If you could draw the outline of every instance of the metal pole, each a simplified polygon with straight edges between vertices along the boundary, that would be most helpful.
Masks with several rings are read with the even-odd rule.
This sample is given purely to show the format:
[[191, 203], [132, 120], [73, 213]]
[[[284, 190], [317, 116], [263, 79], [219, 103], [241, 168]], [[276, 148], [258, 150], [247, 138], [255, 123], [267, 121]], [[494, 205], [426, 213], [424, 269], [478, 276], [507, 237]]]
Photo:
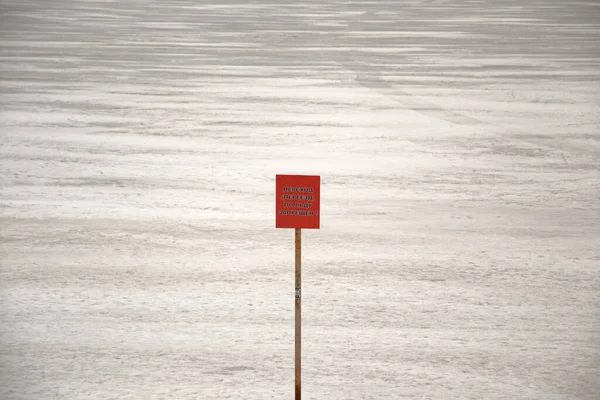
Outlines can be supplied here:
[[295, 232], [295, 400], [301, 400], [301, 229], [296, 227]]

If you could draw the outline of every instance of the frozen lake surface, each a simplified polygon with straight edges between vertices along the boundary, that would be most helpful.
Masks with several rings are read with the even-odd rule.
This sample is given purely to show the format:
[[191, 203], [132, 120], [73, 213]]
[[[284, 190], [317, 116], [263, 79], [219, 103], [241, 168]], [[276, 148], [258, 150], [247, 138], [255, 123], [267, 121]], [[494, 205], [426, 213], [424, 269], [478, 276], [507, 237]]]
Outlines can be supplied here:
[[322, 175], [322, 230], [303, 232], [303, 398], [321, 400], [388, 399], [599, 399], [600, 387], [600, 3], [592, 0], [370, 1], [256, 0], [250, 1], [6, 0], [0, 1], [0, 399], [290, 399], [293, 392], [294, 320], [293, 231], [274, 229], [274, 179], [277, 172]]

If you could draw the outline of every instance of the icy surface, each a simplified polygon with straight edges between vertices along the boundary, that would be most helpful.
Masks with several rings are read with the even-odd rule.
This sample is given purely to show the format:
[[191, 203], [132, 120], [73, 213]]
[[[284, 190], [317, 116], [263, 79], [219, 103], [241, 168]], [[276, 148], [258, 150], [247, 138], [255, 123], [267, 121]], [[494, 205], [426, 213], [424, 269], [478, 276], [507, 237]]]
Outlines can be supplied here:
[[322, 230], [304, 232], [303, 299], [303, 390], [305, 399], [599, 399], [600, 393], [600, 3], [595, 1], [493, 0], [469, 1], [156, 0], [0, 1], [0, 246], [0, 399], [290, 399], [293, 394], [293, 231], [274, 229], [274, 177], [277, 172], [322, 175]]

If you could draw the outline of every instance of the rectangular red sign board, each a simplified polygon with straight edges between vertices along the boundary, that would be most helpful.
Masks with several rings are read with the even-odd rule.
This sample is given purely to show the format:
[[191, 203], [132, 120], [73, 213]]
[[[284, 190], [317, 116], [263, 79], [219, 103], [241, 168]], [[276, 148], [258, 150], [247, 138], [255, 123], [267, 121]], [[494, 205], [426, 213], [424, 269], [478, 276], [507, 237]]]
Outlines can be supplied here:
[[276, 175], [276, 228], [293, 228], [316, 229], [320, 229], [320, 176], [298, 175]]

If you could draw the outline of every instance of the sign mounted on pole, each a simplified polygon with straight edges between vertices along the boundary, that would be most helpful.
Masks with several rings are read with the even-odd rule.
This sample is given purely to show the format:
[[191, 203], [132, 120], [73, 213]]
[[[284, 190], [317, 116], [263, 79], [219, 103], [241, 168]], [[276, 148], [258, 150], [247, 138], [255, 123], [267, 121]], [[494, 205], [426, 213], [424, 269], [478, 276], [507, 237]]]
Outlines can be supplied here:
[[276, 175], [276, 228], [320, 229], [320, 176], [298, 175]]
[[276, 228], [295, 228], [295, 350], [295, 400], [301, 400], [301, 229], [320, 229], [320, 176], [294, 175], [276, 175]]

